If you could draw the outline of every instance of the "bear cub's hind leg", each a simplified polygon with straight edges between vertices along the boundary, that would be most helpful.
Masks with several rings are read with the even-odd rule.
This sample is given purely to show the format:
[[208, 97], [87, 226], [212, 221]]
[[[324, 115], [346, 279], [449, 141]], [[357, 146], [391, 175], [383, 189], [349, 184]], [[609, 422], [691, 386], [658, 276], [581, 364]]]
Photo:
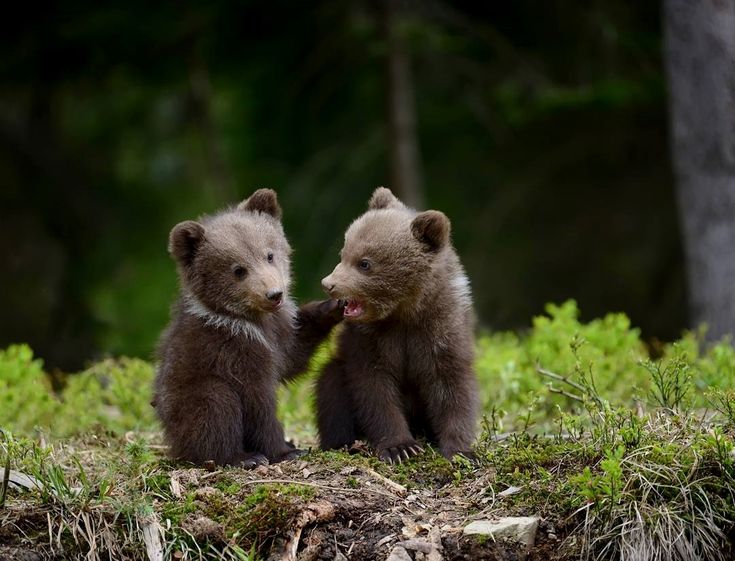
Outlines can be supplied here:
[[356, 431], [352, 403], [344, 377], [343, 364], [340, 360], [333, 359], [325, 367], [317, 382], [316, 395], [317, 422], [321, 448], [325, 450], [336, 449], [351, 445], [358, 437]]

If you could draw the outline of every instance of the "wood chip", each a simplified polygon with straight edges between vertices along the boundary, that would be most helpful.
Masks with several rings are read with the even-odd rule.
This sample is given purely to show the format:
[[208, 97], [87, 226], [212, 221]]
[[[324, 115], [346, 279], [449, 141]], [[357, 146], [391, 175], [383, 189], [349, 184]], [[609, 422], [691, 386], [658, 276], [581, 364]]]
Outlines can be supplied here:
[[522, 489], [523, 487], [510, 486], [502, 492], [498, 493], [497, 497], [505, 497], [513, 495], [519, 493]]
[[34, 477], [18, 471], [11, 469], [9, 473], [9, 487], [13, 489], [21, 489], [31, 490], [36, 489], [40, 490], [44, 487], [42, 483]]
[[170, 479], [170, 487], [172, 495], [177, 498], [182, 498], [182, 489], [178, 474], [176, 472], [172, 472]]
[[282, 561], [295, 561], [297, 558], [297, 552], [302, 532], [305, 527], [311, 524], [330, 521], [335, 517], [336, 513], [335, 505], [325, 500], [320, 500], [309, 504], [297, 515], [294, 521], [290, 536], [287, 538], [284, 546], [280, 553], [272, 554], [268, 559], [278, 559]]
[[140, 523], [141, 528], [146, 549], [146, 553], [149, 561], [163, 561], [163, 549], [161, 537], [163, 531], [155, 514], [152, 514], [145, 517]]

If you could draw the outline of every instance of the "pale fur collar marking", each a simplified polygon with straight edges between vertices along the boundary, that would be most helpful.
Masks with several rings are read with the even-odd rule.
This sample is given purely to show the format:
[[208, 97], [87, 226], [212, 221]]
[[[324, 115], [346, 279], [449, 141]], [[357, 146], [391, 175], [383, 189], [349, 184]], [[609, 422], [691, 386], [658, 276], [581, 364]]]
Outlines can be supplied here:
[[271, 347], [266, 339], [261, 328], [256, 324], [243, 318], [235, 318], [216, 313], [209, 309], [204, 304], [189, 295], [185, 300], [185, 312], [195, 316], [205, 321], [205, 325], [217, 328], [226, 328], [233, 336], [244, 336], [253, 341], [259, 342], [267, 348]]
[[463, 304], [471, 304], [471, 290], [469, 280], [465, 273], [459, 273], [450, 279], [450, 286], [455, 294]]

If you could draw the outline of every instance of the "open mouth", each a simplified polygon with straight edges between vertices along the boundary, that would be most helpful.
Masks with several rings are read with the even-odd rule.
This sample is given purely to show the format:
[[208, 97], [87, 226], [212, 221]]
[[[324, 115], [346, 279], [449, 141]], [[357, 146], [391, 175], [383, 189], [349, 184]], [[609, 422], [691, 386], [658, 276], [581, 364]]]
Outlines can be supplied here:
[[348, 300], [343, 312], [344, 317], [353, 318], [358, 317], [363, 314], [363, 307], [361, 303], [355, 300]]

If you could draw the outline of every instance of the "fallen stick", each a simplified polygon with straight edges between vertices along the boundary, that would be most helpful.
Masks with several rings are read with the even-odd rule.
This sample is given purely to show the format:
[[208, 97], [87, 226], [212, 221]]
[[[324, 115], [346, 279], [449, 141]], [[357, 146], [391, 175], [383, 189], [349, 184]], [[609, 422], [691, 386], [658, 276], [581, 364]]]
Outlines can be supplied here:
[[270, 556], [268, 560], [279, 561], [296, 561], [297, 557], [297, 552], [301, 536], [304, 528], [312, 524], [331, 521], [335, 517], [336, 511], [334, 505], [327, 501], [322, 500], [307, 505], [299, 514], [294, 521], [294, 525], [290, 535], [287, 539], [281, 552]]
[[370, 468], [364, 468], [364, 471], [374, 478], [381, 482], [387, 487], [393, 490], [398, 494], [402, 496], [407, 495], [407, 489], [402, 485], [382, 475], [376, 471]]

